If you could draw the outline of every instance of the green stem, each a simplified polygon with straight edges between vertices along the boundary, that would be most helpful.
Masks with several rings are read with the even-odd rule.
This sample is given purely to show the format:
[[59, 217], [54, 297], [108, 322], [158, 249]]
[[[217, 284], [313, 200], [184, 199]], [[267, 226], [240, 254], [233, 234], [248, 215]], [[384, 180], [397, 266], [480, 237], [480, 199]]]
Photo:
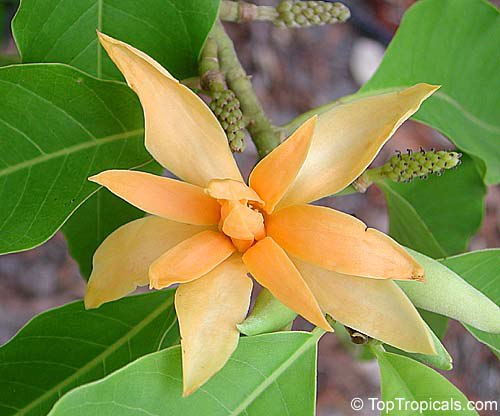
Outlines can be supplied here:
[[200, 83], [203, 88], [212, 92], [218, 91], [222, 91], [226, 88], [226, 84], [224, 74], [220, 71], [220, 67], [218, 57], [218, 47], [216, 42], [212, 37], [208, 37], [199, 60], [199, 65]]
[[217, 42], [220, 65], [222, 70], [225, 74], [228, 85], [238, 98], [241, 104], [241, 109], [245, 117], [248, 122], [247, 129], [251, 137], [257, 148], [260, 157], [264, 157], [280, 144], [280, 139], [266, 115], [258, 99], [255, 94], [251, 83], [236, 54], [233, 43], [225, 31], [221, 23], [217, 22], [211, 32], [211, 37]]
[[350, 185], [341, 191], [331, 196], [341, 196], [354, 194], [359, 192], [351, 185]]
[[311, 332], [312, 335], [317, 339], [321, 338], [326, 332], [325, 330], [319, 327], [315, 327]]
[[378, 357], [380, 354], [385, 352], [385, 350], [381, 342], [377, 340], [373, 339], [371, 339], [366, 345], [373, 354]]
[[271, 6], [260, 6], [242, 1], [232, 1], [222, 0], [219, 15], [221, 20], [239, 23], [251, 21], [274, 21], [279, 15], [275, 8]]

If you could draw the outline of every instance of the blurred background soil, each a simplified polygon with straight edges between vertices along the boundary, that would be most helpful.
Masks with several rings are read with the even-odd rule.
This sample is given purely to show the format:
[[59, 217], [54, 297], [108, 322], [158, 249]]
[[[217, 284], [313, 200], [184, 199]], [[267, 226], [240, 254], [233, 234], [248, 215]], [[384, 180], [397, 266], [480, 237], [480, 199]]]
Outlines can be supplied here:
[[[227, 24], [227, 28], [235, 42], [243, 64], [252, 79], [258, 95], [275, 124], [282, 124], [304, 111], [356, 91], [375, 69], [405, 10], [412, 4], [412, 0], [352, 0], [344, 2], [351, 8], [352, 18], [348, 24], [320, 28], [287, 30], [279, 29], [263, 22], [243, 25]], [[0, 257], [0, 344], [5, 342], [32, 317], [42, 311], [82, 297], [85, 285], [79, 274], [77, 266], [68, 254], [64, 238], [59, 233], [47, 243], [31, 251]], [[355, 412], [349, 407], [352, 397], [378, 397], [380, 393], [378, 366], [374, 361], [357, 362], [335, 335], [327, 335], [320, 341], [318, 400], [318, 414], [322, 416], [373, 415], [378, 413], [367, 410]], [[460, 324], [453, 321], [444, 342], [454, 359], [454, 369], [444, 374], [472, 400], [497, 400], [500, 395], [500, 365], [492, 353], [469, 334]], [[388, 231], [388, 218], [384, 199], [377, 187], [371, 187], [366, 195], [353, 195], [326, 199], [326, 204], [355, 215], [372, 227]], [[421, 146], [451, 149], [452, 145], [435, 131], [414, 122], [407, 122], [384, 148], [375, 162], [386, 161], [396, 150], [417, 149]], [[500, 188], [490, 188], [486, 201], [486, 214], [480, 231], [471, 242], [470, 249], [500, 247]], [[248, 172], [257, 160], [255, 150], [248, 140], [246, 152], [237, 156], [242, 169]], [[5, 50], [12, 50], [13, 46], [11, 41], [3, 45]], [[277, 4], [271, 0], [259, 4]], [[481, 415], [495, 415], [493, 411]]]

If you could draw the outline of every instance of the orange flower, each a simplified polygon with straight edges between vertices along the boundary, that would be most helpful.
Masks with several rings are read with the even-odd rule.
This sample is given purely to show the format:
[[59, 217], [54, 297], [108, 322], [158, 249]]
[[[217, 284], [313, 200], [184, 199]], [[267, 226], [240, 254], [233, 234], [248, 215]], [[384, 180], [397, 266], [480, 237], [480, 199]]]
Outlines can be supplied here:
[[239, 335], [236, 326], [247, 315], [252, 287], [248, 273], [283, 303], [317, 326], [331, 331], [323, 313], [328, 313], [344, 324], [385, 342], [411, 352], [435, 353], [433, 344], [425, 325], [416, 310], [392, 279], [423, 280], [423, 268], [391, 238], [350, 216], [326, 207], [307, 205], [312, 201], [342, 190], [363, 172], [393, 133], [437, 87], [425, 84], [359, 99], [339, 106], [306, 122], [288, 139], [260, 162], [251, 173], [248, 187], [244, 182], [227, 144], [224, 131], [204, 102], [151, 58], [126, 44], [99, 33], [101, 43], [139, 97], [144, 110], [146, 126], [146, 147], [155, 159], [185, 182], [135, 171], [106, 171], [89, 178], [151, 215], [124, 225], [109, 236], [96, 251], [85, 300], [86, 308], [92, 308], [125, 295], [140, 285], [148, 284], [157, 289], [180, 283], [174, 300], [180, 326], [183, 360], [184, 395], [193, 392], [223, 366], [237, 346]]

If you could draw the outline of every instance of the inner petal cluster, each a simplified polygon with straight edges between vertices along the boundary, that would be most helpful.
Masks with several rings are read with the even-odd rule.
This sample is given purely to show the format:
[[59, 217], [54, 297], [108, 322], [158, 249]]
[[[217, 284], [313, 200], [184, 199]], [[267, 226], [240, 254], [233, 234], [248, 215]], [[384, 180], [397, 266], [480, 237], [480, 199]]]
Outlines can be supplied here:
[[263, 239], [266, 235], [264, 220], [264, 216], [261, 210], [264, 204], [256, 192], [242, 182], [229, 179], [217, 179], [210, 182], [207, 189], [207, 193], [218, 201], [221, 207], [221, 214], [219, 224], [219, 230], [230, 238], [238, 251], [243, 252], [247, 250], [257, 241]]

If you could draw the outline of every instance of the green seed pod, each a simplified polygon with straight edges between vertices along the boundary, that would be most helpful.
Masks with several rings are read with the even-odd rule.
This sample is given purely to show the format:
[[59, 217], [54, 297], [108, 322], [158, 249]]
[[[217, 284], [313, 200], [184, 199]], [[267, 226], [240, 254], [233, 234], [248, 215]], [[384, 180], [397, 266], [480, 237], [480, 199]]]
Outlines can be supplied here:
[[341, 22], [345, 22], [350, 16], [350, 12], [348, 8], [341, 3], [333, 3], [322, 1], [306, 1], [284, 0], [275, 8], [279, 15], [274, 21], [275, 25], [282, 27], [296, 28], [301, 27], [319, 26], [327, 24], [331, 24]]
[[230, 147], [233, 152], [242, 152], [245, 147], [245, 140], [243, 115], [240, 107], [240, 103], [234, 92], [228, 89], [222, 91], [218, 91], [212, 94], [212, 100], [209, 106], [216, 116], [226, 133]]
[[388, 163], [377, 169], [377, 174], [381, 176], [396, 182], [410, 182], [416, 178], [426, 179], [431, 174], [441, 175], [444, 170], [453, 168], [460, 164], [460, 160], [461, 154], [456, 152], [440, 151], [430, 150], [432, 151], [424, 151], [423, 149], [415, 153], [408, 149], [407, 153], [396, 152], [398, 153], [390, 159]]

